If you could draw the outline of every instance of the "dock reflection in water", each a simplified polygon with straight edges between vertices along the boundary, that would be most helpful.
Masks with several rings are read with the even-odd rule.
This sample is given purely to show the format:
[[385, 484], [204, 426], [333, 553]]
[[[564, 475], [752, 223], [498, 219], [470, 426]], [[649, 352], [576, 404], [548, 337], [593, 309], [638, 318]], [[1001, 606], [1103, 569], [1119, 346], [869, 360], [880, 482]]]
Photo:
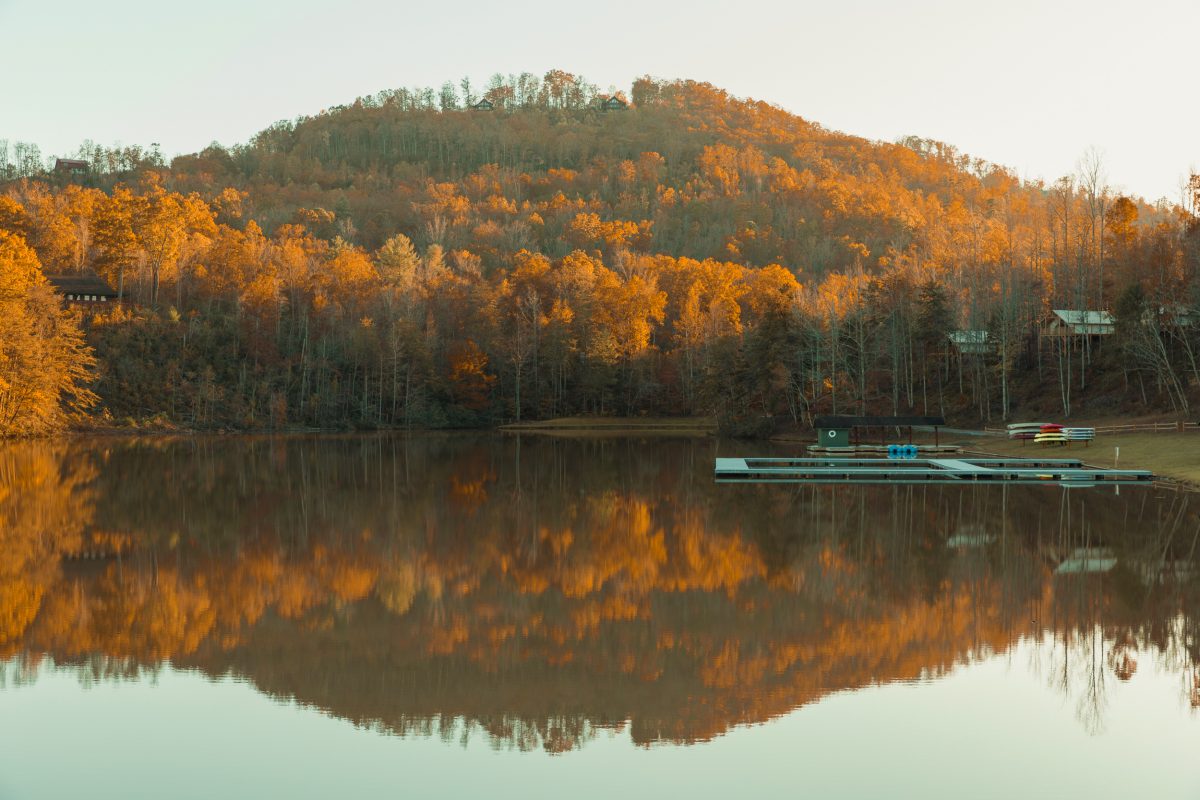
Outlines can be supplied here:
[[[583, 749], [614, 731], [640, 745], [693, 744], [784, 716], [835, 693], [900, 682], [932, 683], [961, 668], [1005, 658], [1069, 701], [1077, 728], [1095, 737], [1105, 732], [1108, 694], [1142, 670], [1178, 682], [1174, 710], [1185, 713], [1199, 704], [1196, 551], [1200, 504], [1192, 495], [1147, 487], [1073, 489], [1056, 486], [845, 486], [715, 485], [711, 465], [726, 445], [706, 439], [577, 439], [456, 436], [112, 440], [0, 445], [0, 654], [5, 661], [0, 700], [62, 667], [92, 681], [145, 682], [150, 674], [186, 670], [244, 681], [257, 691], [387, 734], [482, 736], [497, 747], [555, 752]], [[775, 449], [738, 446], [740, 455], [791, 455]]]

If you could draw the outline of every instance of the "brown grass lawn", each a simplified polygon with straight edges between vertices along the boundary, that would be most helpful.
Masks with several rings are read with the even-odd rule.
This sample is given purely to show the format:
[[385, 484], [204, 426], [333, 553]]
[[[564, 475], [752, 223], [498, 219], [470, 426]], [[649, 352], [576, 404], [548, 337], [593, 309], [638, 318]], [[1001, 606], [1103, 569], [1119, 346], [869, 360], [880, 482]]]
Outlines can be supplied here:
[[1078, 458], [1097, 467], [1114, 467], [1115, 449], [1120, 448], [1118, 467], [1153, 470], [1157, 475], [1174, 478], [1200, 485], [1200, 432], [1179, 433], [1163, 432], [1100, 435], [1087, 447], [1077, 443], [1067, 447], [1044, 448], [1031, 442], [1012, 441], [999, 437], [973, 437], [969, 439], [954, 437], [955, 441], [967, 450], [1011, 457], [1031, 456], [1035, 455]]

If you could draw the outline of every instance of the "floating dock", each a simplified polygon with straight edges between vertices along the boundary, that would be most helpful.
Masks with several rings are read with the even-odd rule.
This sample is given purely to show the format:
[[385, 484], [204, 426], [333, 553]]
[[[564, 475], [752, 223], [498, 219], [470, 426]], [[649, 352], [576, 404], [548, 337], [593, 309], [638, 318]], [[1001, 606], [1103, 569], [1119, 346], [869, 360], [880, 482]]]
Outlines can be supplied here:
[[1069, 485], [1122, 484], [1154, 481], [1154, 474], [1145, 470], [1105, 469], [1089, 466], [1076, 459], [940, 458], [912, 459], [860, 458], [716, 458], [715, 477], [717, 483], [749, 482], [758, 483], [913, 483], [1007, 482], [1028, 483], [1060, 482]]

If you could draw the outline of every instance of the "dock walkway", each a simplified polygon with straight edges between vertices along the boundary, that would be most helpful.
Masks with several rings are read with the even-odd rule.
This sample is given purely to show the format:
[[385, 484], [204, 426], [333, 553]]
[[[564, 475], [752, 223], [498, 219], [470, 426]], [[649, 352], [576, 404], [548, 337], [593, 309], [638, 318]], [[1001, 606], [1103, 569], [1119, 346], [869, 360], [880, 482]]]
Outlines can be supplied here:
[[874, 458], [716, 458], [715, 478], [717, 482], [852, 483], [953, 483], [966, 481], [1043, 483], [1049, 481], [1069, 482], [1074, 485], [1149, 482], [1154, 480], [1154, 474], [1146, 470], [1106, 469], [1089, 466], [1076, 459], [1023, 459], [989, 458], [949, 459], [942, 458], [901, 460]]

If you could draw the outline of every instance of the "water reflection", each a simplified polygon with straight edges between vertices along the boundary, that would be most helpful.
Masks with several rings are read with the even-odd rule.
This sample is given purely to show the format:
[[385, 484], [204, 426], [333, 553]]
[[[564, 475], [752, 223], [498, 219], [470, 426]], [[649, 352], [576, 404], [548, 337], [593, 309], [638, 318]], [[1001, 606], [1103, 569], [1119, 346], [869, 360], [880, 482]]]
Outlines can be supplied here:
[[1181, 704], [1198, 707], [1196, 546], [1200, 525], [1196, 497], [1176, 492], [1045, 487], [715, 486], [710, 467], [719, 444], [709, 441], [420, 437], [140, 440], [0, 445], [0, 658], [9, 659], [6, 680], [34, 680], [46, 658], [95, 679], [137, 677], [165, 665], [242, 678], [270, 696], [297, 700], [363, 726], [456, 739], [482, 730], [499, 746], [560, 751], [580, 747], [603, 730], [626, 729], [637, 744], [701, 742], [742, 724], [762, 722], [835, 692], [884, 682], [934, 680], [960, 665], [1029, 648], [1028, 668], [1071, 699], [1086, 730], [1102, 731], [1108, 692], [1150, 664], [1179, 676]]

